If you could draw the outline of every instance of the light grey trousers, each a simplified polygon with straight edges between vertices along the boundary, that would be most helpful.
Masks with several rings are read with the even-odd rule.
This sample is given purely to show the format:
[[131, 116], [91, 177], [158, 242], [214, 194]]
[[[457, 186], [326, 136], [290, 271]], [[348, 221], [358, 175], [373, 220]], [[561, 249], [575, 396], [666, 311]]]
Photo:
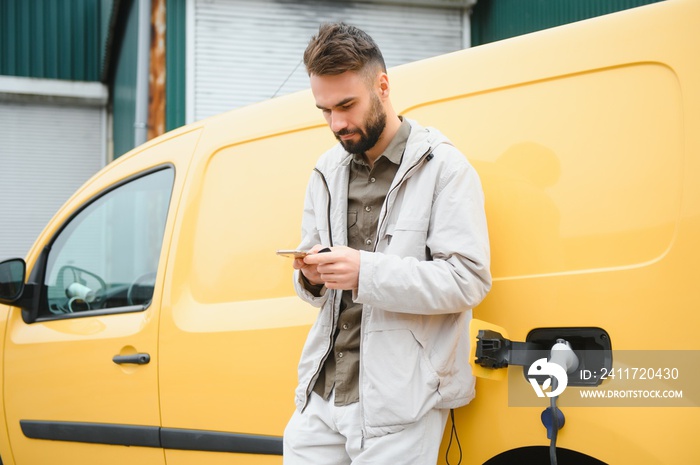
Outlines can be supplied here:
[[432, 410], [419, 421], [400, 432], [363, 440], [361, 429], [361, 415], [358, 403], [339, 407], [335, 407], [333, 394], [327, 401], [313, 392], [303, 413], [295, 411], [285, 430], [284, 437], [284, 465], [436, 465], [438, 454], [449, 410]]

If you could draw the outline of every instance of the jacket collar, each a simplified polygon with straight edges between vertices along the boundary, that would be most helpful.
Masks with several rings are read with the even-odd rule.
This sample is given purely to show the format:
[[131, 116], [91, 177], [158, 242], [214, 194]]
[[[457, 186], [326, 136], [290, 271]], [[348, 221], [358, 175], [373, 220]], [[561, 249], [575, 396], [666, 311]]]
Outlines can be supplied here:
[[[411, 129], [402, 161], [396, 177], [400, 178], [423, 157], [429, 153], [440, 143], [448, 142], [448, 140], [444, 135], [434, 128], [426, 128], [422, 126], [415, 121], [404, 117], [404, 119], [411, 125]], [[317, 168], [327, 176], [332, 176], [334, 171], [342, 167], [347, 167], [354, 157], [346, 151], [339, 142], [320, 158], [317, 164]]]

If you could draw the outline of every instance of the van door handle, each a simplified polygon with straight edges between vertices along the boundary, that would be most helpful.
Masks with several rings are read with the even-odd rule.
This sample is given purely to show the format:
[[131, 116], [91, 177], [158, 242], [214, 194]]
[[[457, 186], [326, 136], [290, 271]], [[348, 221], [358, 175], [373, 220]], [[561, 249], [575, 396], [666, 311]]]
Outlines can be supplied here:
[[147, 353], [135, 353], [137, 354], [125, 355], [115, 355], [113, 358], [113, 362], [116, 364], [133, 364], [144, 365], [150, 363], [150, 355]]

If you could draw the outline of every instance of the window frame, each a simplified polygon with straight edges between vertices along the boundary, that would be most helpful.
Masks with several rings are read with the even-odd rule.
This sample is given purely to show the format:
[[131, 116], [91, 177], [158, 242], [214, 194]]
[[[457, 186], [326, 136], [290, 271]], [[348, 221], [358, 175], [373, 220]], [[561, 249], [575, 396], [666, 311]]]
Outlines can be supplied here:
[[[68, 226], [87, 208], [106, 195], [132, 182], [158, 172], [170, 169], [172, 170], [172, 183], [169, 200], [166, 209], [166, 214], [163, 237], [161, 244], [160, 253], [162, 251], [172, 204], [177, 171], [174, 163], [165, 163], [133, 174], [97, 192], [84, 201], [81, 206], [71, 213], [63, 222], [43, 248], [42, 252], [32, 271], [32, 281], [38, 284], [40, 294], [37, 305], [29, 311], [35, 315], [26, 322], [41, 322], [109, 315], [142, 312], [150, 307], [152, 300], [146, 304], [130, 305], [60, 314], [51, 313], [49, 309], [48, 294], [48, 287], [45, 282], [50, 254], [56, 241]], [[158, 274], [155, 279], [157, 282]]]

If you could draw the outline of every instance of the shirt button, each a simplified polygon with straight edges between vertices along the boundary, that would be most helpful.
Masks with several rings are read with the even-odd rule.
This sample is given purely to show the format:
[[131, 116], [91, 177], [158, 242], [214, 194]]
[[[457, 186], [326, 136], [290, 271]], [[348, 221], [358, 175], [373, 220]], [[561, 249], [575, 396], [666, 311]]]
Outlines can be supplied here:
[[349, 328], [349, 324], [345, 323], [347, 324], [343, 324], [342, 329], [347, 330]]
[[372, 208], [370, 207], [372, 206], [366, 206], [365, 209], [366, 212], [370, 212]]
[[372, 240], [370, 239], [368, 239], [365, 241], [366, 245], [370, 245], [372, 244]]
[[376, 182], [376, 178], [372, 177], [370, 179], [371, 184], [372, 183]]
[[344, 354], [341, 352], [339, 353], [338, 354], [338, 358], [343, 358]]

